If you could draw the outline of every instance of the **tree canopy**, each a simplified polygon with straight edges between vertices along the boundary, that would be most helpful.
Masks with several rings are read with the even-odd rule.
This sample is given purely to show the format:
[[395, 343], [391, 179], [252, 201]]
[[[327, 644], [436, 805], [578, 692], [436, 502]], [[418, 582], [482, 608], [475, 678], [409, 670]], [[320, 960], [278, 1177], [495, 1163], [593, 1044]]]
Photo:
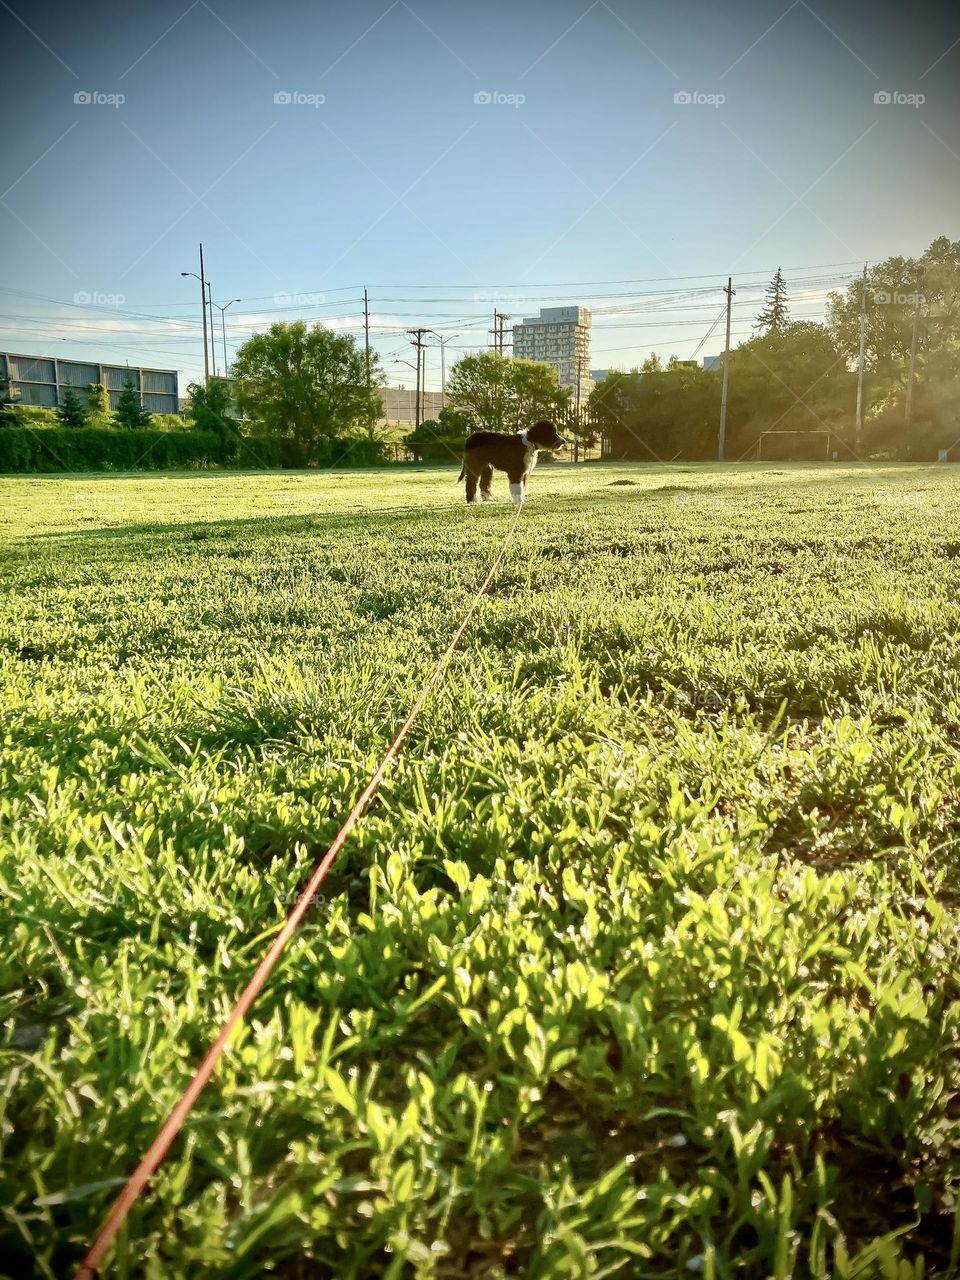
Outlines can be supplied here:
[[229, 382], [221, 378], [211, 378], [205, 386], [201, 384], [190, 384], [187, 389], [190, 400], [188, 415], [194, 426], [198, 429], [218, 432], [222, 434], [239, 434], [238, 422], [231, 414], [231, 391]]
[[536, 420], [553, 418], [566, 408], [570, 400], [569, 392], [560, 388], [556, 369], [547, 363], [503, 356], [494, 350], [463, 357], [453, 368], [447, 386], [447, 396], [453, 406], [468, 414], [477, 428], [501, 431], [518, 431]]
[[239, 407], [266, 433], [292, 436], [309, 449], [320, 442], [361, 430], [369, 432], [383, 413], [378, 387], [383, 382], [376, 353], [371, 353], [369, 386], [364, 353], [351, 335], [340, 335], [318, 324], [309, 327], [302, 321], [273, 324], [266, 333], [256, 334], [241, 346], [230, 370], [236, 382]]

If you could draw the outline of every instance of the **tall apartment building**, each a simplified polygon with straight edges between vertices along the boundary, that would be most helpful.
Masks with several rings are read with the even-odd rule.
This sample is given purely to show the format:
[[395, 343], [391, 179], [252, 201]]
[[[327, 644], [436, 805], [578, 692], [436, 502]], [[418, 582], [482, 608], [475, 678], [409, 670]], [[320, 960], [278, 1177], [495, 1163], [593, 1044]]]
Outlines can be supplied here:
[[590, 337], [591, 315], [589, 309], [576, 306], [542, 308], [538, 317], [525, 318], [513, 327], [513, 356], [550, 363], [557, 369], [560, 385], [576, 394], [579, 379], [581, 399], [585, 400], [591, 386], [590, 367]]

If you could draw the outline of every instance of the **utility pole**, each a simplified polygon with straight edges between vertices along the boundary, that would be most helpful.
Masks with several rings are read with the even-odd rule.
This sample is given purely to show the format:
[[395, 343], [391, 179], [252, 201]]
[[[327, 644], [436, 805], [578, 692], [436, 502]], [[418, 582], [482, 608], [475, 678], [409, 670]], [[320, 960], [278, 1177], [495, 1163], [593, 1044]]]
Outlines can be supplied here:
[[500, 356], [504, 354], [505, 323], [510, 317], [503, 313], [495, 312], [495, 324], [499, 323], [499, 327], [497, 333], [497, 346]]
[[579, 449], [581, 430], [581, 397], [582, 355], [578, 350], [576, 357], [576, 413], [575, 420], [576, 424], [574, 436], [574, 463], [579, 462]]
[[862, 425], [862, 411], [865, 347], [866, 319], [866, 273], [867, 269], [865, 264], [863, 271], [861, 287], [861, 300], [859, 338], [859, 354], [855, 428], [856, 440], [859, 441]]
[[726, 308], [726, 335], [723, 365], [719, 437], [718, 460], [724, 462], [726, 419], [728, 392], [730, 344], [731, 316], [732, 298], [736, 292], [732, 289], [732, 277], [728, 277], [728, 283], [724, 290], [727, 299]]
[[410, 343], [416, 347], [416, 394], [415, 425], [417, 429], [421, 423], [421, 368], [425, 371], [425, 358], [423, 352], [426, 345], [423, 340], [424, 335], [434, 332], [424, 327], [419, 327], [406, 330], [415, 336]]
[[[922, 277], [918, 277], [915, 289], [915, 300], [912, 330], [908, 376], [905, 401], [905, 424], [909, 427], [912, 415], [913, 393], [918, 335]], [[908, 450], [911, 444], [908, 440]]]
[[369, 329], [369, 316], [368, 295], [367, 288], [364, 287], [363, 297], [364, 305], [364, 324], [365, 346], [365, 361], [367, 389], [369, 393], [371, 383], [370, 362]]
[[206, 285], [204, 274], [202, 243], [200, 243], [199, 250], [201, 297], [203, 324], [205, 386], [209, 381], [210, 373], [210, 367], [208, 345]]

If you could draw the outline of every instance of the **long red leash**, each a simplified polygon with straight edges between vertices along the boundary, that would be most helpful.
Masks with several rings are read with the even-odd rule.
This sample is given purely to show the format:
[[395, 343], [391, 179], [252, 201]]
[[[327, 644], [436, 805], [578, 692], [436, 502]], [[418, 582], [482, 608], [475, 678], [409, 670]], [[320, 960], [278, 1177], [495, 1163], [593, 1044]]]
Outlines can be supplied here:
[[261, 991], [290, 939], [300, 924], [313, 898], [356, 824], [376, 794], [387, 771], [441, 675], [502, 563], [517, 527], [523, 506], [519, 506], [498, 554], [461, 622], [367, 785], [321, 859], [295, 905], [228, 1016], [193, 1077], [168, 1115], [150, 1146], [111, 1206], [75, 1276], [75, 1280], [92, 1280], [132, 1206], [168, 1152], [202, 1090], [208, 1082], [236, 1026], [241, 1022]]

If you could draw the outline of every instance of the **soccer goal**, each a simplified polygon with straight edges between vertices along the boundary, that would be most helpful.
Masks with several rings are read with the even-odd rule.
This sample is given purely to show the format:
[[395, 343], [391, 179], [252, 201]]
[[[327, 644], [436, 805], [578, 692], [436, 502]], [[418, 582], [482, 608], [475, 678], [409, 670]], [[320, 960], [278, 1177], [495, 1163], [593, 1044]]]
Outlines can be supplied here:
[[761, 432], [757, 442], [756, 460], [832, 460], [835, 453], [839, 453], [839, 442], [833, 432], [828, 429], [773, 429]]

